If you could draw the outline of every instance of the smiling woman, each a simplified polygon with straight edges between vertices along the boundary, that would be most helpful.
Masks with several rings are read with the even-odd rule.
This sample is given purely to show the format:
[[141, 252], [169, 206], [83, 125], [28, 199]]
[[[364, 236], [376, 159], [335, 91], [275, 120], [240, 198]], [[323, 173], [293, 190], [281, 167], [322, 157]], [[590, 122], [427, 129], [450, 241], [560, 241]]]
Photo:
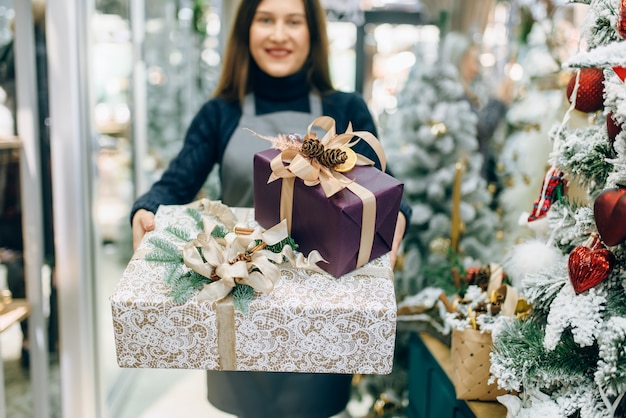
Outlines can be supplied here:
[[304, 6], [301, 0], [265, 0], [260, 5], [256, 12], [250, 28], [250, 52], [254, 60], [261, 70], [274, 77], [283, 77], [293, 74], [301, 69], [309, 55], [310, 41]]
[[[246, 129], [268, 136], [275, 136], [281, 133], [303, 133], [308, 125], [319, 116], [325, 115], [335, 120], [337, 132], [345, 132], [351, 122], [354, 131], [367, 131], [376, 136], [376, 127], [366, 104], [358, 94], [335, 91], [331, 83], [325, 13], [318, 0], [247, 0], [241, 2], [233, 23], [223, 59], [223, 69], [214, 97], [203, 105], [189, 126], [182, 149], [159, 180], [135, 202], [131, 215], [135, 247], [147, 231], [154, 229], [154, 214], [160, 205], [178, 205], [192, 202], [215, 164], [220, 166], [221, 202], [232, 207], [253, 207], [253, 155], [269, 146], [251, 134]], [[352, 375], [226, 371], [208, 371], [208, 396], [210, 403], [222, 410], [240, 417], [265, 418], [286, 417], [309, 418], [326, 418], [344, 410], [350, 395]], [[396, 229], [391, 257], [394, 259], [412, 209], [403, 201]], [[376, 162], [377, 167], [381, 168], [377, 155], [364, 140], [354, 145], [353, 150]], [[264, 342], [259, 334], [259, 345]]]

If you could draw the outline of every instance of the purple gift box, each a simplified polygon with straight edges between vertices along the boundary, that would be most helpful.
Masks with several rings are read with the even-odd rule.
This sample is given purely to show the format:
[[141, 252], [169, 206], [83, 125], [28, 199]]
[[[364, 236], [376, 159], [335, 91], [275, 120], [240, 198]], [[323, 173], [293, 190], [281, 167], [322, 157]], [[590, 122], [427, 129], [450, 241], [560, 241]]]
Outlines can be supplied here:
[[[330, 197], [326, 197], [320, 185], [314, 186], [306, 186], [301, 179], [296, 179], [293, 191], [293, 214], [290, 234], [299, 246], [298, 250], [306, 255], [313, 250], [317, 250], [328, 263], [319, 262], [318, 265], [333, 276], [339, 277], [356, 269], [361, 237], [363, 204], [360, 198], [348, 189], [344, 189]], [[369, 261], [385, 254], [391, 250], [399, 208], [403, 190], [403, 184], [393, 177], [372, 166], [357, 166], [345, 175], [373, 193], [376, 198], [376, 215], [374, 236]], [[254, 154], [254, 198], [255, 220], [262, 226], [268, 228], [280, 222], [281, 179], [267, 183], [271, 173], [270, 163], [280, 152], [274, 148]]]

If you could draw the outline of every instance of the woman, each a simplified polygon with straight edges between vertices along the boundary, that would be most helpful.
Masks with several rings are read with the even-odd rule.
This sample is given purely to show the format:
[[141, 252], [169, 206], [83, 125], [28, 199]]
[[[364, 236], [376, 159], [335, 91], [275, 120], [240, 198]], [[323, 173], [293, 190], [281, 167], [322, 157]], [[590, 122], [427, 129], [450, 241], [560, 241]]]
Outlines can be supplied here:
[[[191, 123], [182, 149], [158, 182], [135, 202], [131, 215], [135, 248], [146, 231], [154, 229], [154, 213], [160, 204], [183, 204], [193, 201], [215, 163], [219, 165], [223, 204], [234, 207], [253, 207], [253, 154], [267, 148], [267, 143], [247, 132], [244, 128], [269, 136], [285, 133], [302, 133], [317, 116], [326, 115], [336, 119], [338, 132], [344, 132], [351, 121], [355, 130], [365, 130], [376, 134], [374, 123], [364, 101], [355, 94], [333, 91], [329, 73], [325, 16], [318, 0], [247, 0], [241, 2], [232, 28], [223, 62], [223, 70], [214, 98], [205, 103]], [[351, 375], [208, 371], [208, 399], [217, 408], [242, 417], [289, 417], [300, 418], [327, 417], [343, 411], [349, 398]], [[394, 259], [412, 210], [403, 203], [403, 212], [399, 214], [392, 254]], [[354, 150], [377, 160], [368, 145], [361, 141]]]

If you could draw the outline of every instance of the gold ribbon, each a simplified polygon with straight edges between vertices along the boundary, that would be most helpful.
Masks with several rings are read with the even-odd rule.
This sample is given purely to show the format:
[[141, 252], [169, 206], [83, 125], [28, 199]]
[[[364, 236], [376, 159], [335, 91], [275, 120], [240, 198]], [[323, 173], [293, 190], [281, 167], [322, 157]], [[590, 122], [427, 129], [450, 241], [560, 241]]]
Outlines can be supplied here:
[[219, 365], [221, 370], [237, 370], [236, 342], [235, 325], [235, 315], [232, 294], [216, 303], [216, 313], [217, 339], [219, 359]]
[[[363, 204], [360, 244], [356, 268], [360, 267], [369, 261], [374, 240], [376, 215], [376, 197], [371, 191], [336, 171], [322, 165], [315, 159], [308, 159], [295, 149], [285, 149], [269, 163], [272, 173], [268, 179], [268, 183], [282, 178], [280, 208], [280, 219], [287, 219], [287, 229], [291, 231], [293, 212], [293, 202], [295, 178], [300, 178], [306, 186], [315, 186], [319, 184], [328, 198], [346, 188], [359, 197]], [[372, 148], [377, 155], [383, 172], [386, 166], [386, 158], [381, 144], [374, 135], [366, 131], [352, 131], [351, 123], [345, 133], [337, 135], [334, 119], [327, 116], [323, 116], [314, 120], [307, 129], [307, 135], [311, 136], [313, 127], [317, 126], [327, 132], [320, 141], [326, 150], [343, 147], [352, 147], [361, 139], [366, 141]], [[374, 165], [373, 161], [360, 154], [356, 154], [357, 158], [356, 165]]]

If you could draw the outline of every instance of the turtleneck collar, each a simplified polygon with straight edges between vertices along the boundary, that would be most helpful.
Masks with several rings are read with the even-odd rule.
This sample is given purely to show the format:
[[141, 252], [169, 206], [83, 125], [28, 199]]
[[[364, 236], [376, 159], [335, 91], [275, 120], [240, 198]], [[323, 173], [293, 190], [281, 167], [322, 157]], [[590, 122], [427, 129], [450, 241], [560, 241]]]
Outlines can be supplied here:
[[264, 72], [252, 61], [250, 70], [252, 75], [253, 89], [255, 96], [268, 100], [291, 100], [308, 94], [310, 87], [307, 81], [307, 70], [303, 69], [296, 73], [285, 77], [272, 77]]

